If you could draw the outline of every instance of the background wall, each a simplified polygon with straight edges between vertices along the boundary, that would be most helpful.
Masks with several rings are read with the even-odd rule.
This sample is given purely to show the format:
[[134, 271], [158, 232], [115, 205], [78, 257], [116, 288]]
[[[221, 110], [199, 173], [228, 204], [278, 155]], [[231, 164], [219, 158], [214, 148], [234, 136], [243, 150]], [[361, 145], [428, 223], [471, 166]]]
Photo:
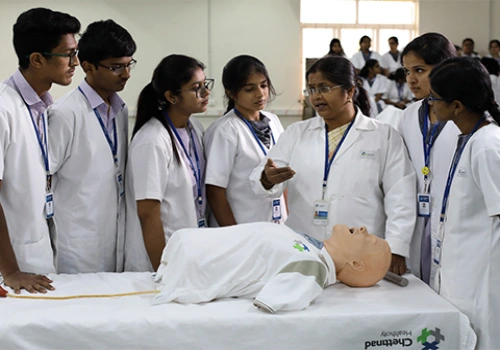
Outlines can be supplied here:
[[[301, 49], [300, 0], [100, 0], [0, 0], [0, 46], [2, 50], [0, 69], [0, 80], [9, 77], [17, 67], [17, 61], [12, 45], [12, 27], [20, 13], [30, 8], [42, 6], [72, 14], [81, 20], [82, 30], [92, 21], [111, 18], [129, 30], [139, 47], [135, 57], [138, 63], [122, 95], [133, 114], [137, 97], [143, 86], [149, 82], [153, 69], [164, 56], [174, 53], [181, 53], [195, 57], [207, 65], [206, 76], [217, 79], [209, 111], [199, 118], [206, 127], [224, 112], [221, 78], [222, 68], [229, 59], [243, 53], [254, 55], [265, 62], [279, 96], [267, 109], [278, 114], [285, 126], [301, 119], [302, 107], [298, 101], [301, 97]], [[462, 38], [471, 37], [476, 41], [476, 50], [483, 54], [487, 52], [487, 44], [491, 38], [500, 38], [500, 24], [493, 19], [500, 17], [500, 0], [419, 0], [419, 32], [437, 31], [447, 35], [455, 44], [461, 44]], [[77, 86], [84, 76], [79, 69], [70, 88], [54, 86], [52, 93], [57, 98], [70, 89]]]

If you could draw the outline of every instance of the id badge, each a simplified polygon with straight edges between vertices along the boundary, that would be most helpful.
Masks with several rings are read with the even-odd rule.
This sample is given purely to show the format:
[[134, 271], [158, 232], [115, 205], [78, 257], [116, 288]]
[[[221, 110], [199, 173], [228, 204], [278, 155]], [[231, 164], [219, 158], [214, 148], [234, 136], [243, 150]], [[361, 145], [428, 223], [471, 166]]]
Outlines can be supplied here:
[[205, 218], [201, 218], [199, 219], [198, 220], [198, 228], [205, 228], [206, 226], [206, 222]]
[[277, 221], [281, 220], [282, 216], [281, 215], [281, 210], [280, 199], [274, 199], [273, 202], [272, 217], [273, 221]]
[[122, 197], [124, 194], [124, 188], [123, 175], [121, 173], [117, 173], [116, 178], [118, 186], [119, 197]]
[[418, 216], [421, 217], [430, 217], [431, 200], [430, 195], [431, 194], [419, 193], [417, 198], [418, 202]]
[[46, 196], [45, 211], [46, 215], [46, 219], [49, 219], [53, 217], [54, 215], [53, 195], [53, 193], [47, 193]]
[[319, 226], [325, 226], [329, 223], [328, 222], [329, 202], [323, 200], [319, 200], [315, 202], [314, 210], [313, 223], [313, 224]]

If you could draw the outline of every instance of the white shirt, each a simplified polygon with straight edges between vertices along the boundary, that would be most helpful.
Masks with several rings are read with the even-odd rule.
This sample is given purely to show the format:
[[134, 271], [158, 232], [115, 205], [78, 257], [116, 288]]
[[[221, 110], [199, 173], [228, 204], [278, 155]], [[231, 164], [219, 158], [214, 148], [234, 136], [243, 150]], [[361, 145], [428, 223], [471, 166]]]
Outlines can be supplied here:
[[491, 84], [492, 82], [492, 88], [494, 92], [495, 100], [499, 105], [500, 103], [500, 78], [497, 76], [490, 74]]
[[46, 193], [46, 171], [41, 151], [29, 112], [20, 94], [13, 88], [4, 83], [0, 83], [0, 178], [2, 182], [0, 193], [0, 201], [2, 205], [11, 242], [19, 267], [21, 271], [43, 274], [55, 272], [53, 261], [53, 255], [45, 213]]
[[163, 252], [160, 266], [156, 276], [156, 281], [164, 285], [159, 295], [155, 296], [154, 304], [173, 301], [181, 303], [200, 303], [226, 297], [240, 297], [255, 298], [254, 304], [268, 312], [301, 310], [306, 307], [329, 285], [335, 283], [336, 279], [335, 267], [331, 258], [324, 248], [319, 250], [307, 241], [304, 237], [285, 226], [268, 223], [259, 222], [221, 228], [199, 229], [185, 229], [175, 232]]
[[[435, 140], [432, 149], [431, 149], [428, 180], [430, 185], [431, 207], [431, 235], [437, 233], [439, 228], [439, 219], [441, 208], [441, 204], [446, 183], [449, 169], [455, 150], [458, 135], [460, 131], [453, 122], [447, 122], [446, 125]], [[398, 128], [405, 143], [414, 169], [417, 177], [417, 192], [413, 194], [415, 202], [417, 199], [417, 193], [422, 193], [424, 189], [424, 176], [421, 171], [425, 164], [423, 145], [423, 138], [420, 126], [418, 110], [423, 105], [421, 100], [407, 107], [404, 111]], [[420, 272], [421, 242], [423, 233], [425, 229], [425, 217], [417, 217], [417, 220], [411, 246], [409, 263], [408, 266], [413, 274], [420, 278]]]
[[414, 96], [409, 88], [407, 83], [403, 83], [402, 88], [398, 88], [397, 82], [394, 80], [387, 79], [386, 90], [382, 98], [384, 99], [388, 99], [393, 102], [408, 101], [412, 100]]
[[379, 62], [380, 65], [385, 68], [388, 69], [389, 73], [395, 72], [397, 69], [402, 68], [402, 66], [400, 62], [401, 52], [399, 52], [397, 61], [396, 62], [390, 52], [388, 52], [382, 55], [382, 62]]
[[370, 85], [368, 78], [362, 78], [363, 82], [363, 87], [368, 93], [370, 95], [374, 97], [378, 94], [384, 94], [387, 90], [387, 85], [389, 80], [384, 76], [380, 74], [377, 74], [374, 79], [372, 83], [372, 85]]
[[[224, 116], [215, 121], [207, 130], [203, 139], [207, 158], [206, 183], [226, 189], [226, 197], [237, 224], [260, 221], [272, 222], [273, 198], [264, 198], [256, 196], [250, 187], [249, 178], [252, 171], [262, 160], [267, 158], [259, 145], [259, 142], [267, 153], [269, 149], [259, 141], [257, 141], [248, 126], [232, 110]], [[268, 112], [260, 111], [271, 120], [269, 124], [276, 143], [284, 130], [277, 116]], [[281, 212], [281, 223], [286, 220], [287, 214], [283, 196], [280, 196]], [[212, 213], [211, 226], [218, 226]], [[270, 147], [273, 148], [273, 141], [271, 137]]]
[[[440, 271], [436, 274], [434, 287], [440, 294], [468, 316], [478, 338], [477, 349], [496, 349], [500, 343], [500, 275], [498, 269], [500, 265], [500, 185], [498, 177], [500, 173], [500, 128], [493, 124], [480, 128], [465, 146], [452, 182], [444, 227], [445, 231], [443, 240]], [[439, 277], [441, 282], [439, 287]]]
[[[58, 273], [82, 273], [123, 271], [123, 253], [125, 221], [125, 204], [123, 196], [119, 196], [117, 174], [124, 176], [128, 141], [128, 108], [122, 103], [122, 109], [115, 115], [118, 144], [117, 152], [119, 167], [115, 166], [113, 154], [95, 113], [88, 99], [79, 89], [75, 89], [59, 99], [48, 111], [50, 136], [49, 138], [51, 166], [53, 174], [54, 208], [54, 224], [51, 228], [51, 235], [55, 249], [56, 268]], [[108, 134], [114, 143], [113, 130]]]
[[[167, 243], [172, 233], [182, 228], [193, 228], [198, 227], [198, 210], [195, 204], [196, 200], [193, 194], [193, 185], [191, 177], [191, 168], [182, 155], [182, 150], [176, 139], [172, 140], [167, 130], [160, 121], [152, 117], [135, 135], [132, 140], [129, 149], [126, 178], [127, 222], [126, 228], [125, 251], [125, 271], [144, 271], [153, 270], [145, 247], [140, 223], [137, 212], [137, 201], [147, 199], [157, 200], [161, 202], [161, 219]], [[202, 144], [203, 128], [200, 122], [193, 117], [189, 118], [194, 130], [194, 135]], [[178, 164], [173, 152], [172, 141], [176, 142], [177, 151], [182, 163]]]
[[337, 154], [329, 173], [325, 199], [329, 204], [329, 217], [327, 226], [314, 226], [313, 217], [315, 201], [322, 199], [322, 187], [325, 163], [325, 122], [320, 116], [290, 125], [281, 136], [280, 140], [268, 155], [279, 167], [290, 166], [296, 173], [293, 178], [267, 191], [261, 186], [260, 179], [265, 162], [261, 163], [252, 173], [250, 180], [254, 192], [263, 196], [276, 196], [288, 187], [288, 198], [289, 216], [285, 224], [298, 232], [304, 232], [317, 239], [324, 240], [328, 238], [334, 225], [340, 222], [352, 227], [366, 226], [369, 232], [387, 240], [393, 253], [407, 257], [415, 223], [416, 203], [414, 195], [416, 187], [415, 174], [399, 133], [388, 125], [363, 115], [358, 111], [353, 125]]
[[[361, 50], [360, 50], [354, 54], [351, 58], [351, 62], [354, 66], [356, 69], [360, 70], [365, 66], [366, 62], [364, 58]], [[372, 51], [370, 58], [371, 59], [377, 60], [379, 64], [382, 68], [386, 68], [382, 59], [382, 56], [378, 53], [374, 51]]]

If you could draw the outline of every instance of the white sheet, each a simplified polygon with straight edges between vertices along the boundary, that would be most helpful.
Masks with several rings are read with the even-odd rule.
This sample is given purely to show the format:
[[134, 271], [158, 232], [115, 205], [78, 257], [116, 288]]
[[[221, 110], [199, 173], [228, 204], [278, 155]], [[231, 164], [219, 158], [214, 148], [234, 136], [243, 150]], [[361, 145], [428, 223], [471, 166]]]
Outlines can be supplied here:
[[[438, 343], [439, 349], [474, 349], [475, 337], [467, 318], [454, 307], [413, 276], [406, 276], [411, 282], [405, 289], [384, 280], [374, 287], [355, 289], [339, 284], [330, 287], [308, 308], [299, 312], [267, 314], [254, 307], [251, 300], [241, 299], [226, 299], [200, 305], [182, 305], [173, 303], [151, 306], [152, 295], [99, 299], [46, 300], [0, 299], [0, 349], [7, 349], [250, 349], [402, 349], [403, 345], [383, 346], [396, 339], [402, 339], [406, 344], [405, 349], [420, 349], [425, 348], [417, 339], [425, 328], [429, 331], [436, 331], [437, 327], [445, 338]], [[50, 275], [57, 290], [47, 295], [61, 296], [83, 294], [121, 293], [151, 290], [157, 287], [149, 273]], [[426, 339], [432, 343], [433, 335]]]

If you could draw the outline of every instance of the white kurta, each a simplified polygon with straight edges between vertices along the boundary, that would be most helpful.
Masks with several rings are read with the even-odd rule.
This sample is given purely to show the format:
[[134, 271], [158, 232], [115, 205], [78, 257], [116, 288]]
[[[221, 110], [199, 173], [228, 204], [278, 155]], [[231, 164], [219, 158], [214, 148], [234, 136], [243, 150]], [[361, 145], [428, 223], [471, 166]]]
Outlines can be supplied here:
[[[440, 211], [444, 190], [446, 184], [448, 172], [454, 153], [458, 136], [460, 131], [453, 122], [448, 122], [436, 139], [431, 151], [429, 164], [430, 172], [428, 179], [430, 184], [431, 206], [431, 234], [438, 233]], [[422, 171], [424, 164], [423, 136], [420, 128], [418, 111], [422, 104], [422, 101], [418, 101], [404, 110], [403, 117], [400, 121], [399, 130], [405, 143], [414, 169], [417, 177], [417, 193], [412, 194], [416, 203], [418, 193], [422, 193], [424, 188], [424, 178]], [[421, 246], [422, 235], [425, 229], [425, 217], [417, 217], [417, 221], [411, 245], [409, 264], [408, 265], [412, 273], [421, 278], [420, 268]]]
[[389, 70], [389, 73], [391, 73], [402, 67], [401, 63], [400, 62], [400, 56], [399, 54], [398, 59], [396, 62], [390, 53], [386, 51], [386, 53], [382, 55], [382, 62], [379, 62], [381, 66]]
[[440, 294], [468, 316], [478, 338], [477, 349], [497, 349], [500, 343], [500, 275], [498, 271], [500, 263], [500, 184], [498, 177], [500, 173], [500, 128], [493, 123], [478, 130], [465, 146], [452, 182], [444, 227], [445, 231], [442, 248], [441, 267], [437, 274], [434, 287]]
[[[126, 182], [127, 222], [126, 228], [125, 251], [125, 271], [144, 271], [153, 270], [145, 246], [141, 227], [137, 212], [137, 206], [136, 201], [147, 199], [157, 200], [161, 202], [161, 219], [167, 243], [172, 233], [182, 228], [193, 228], [198, 227], [198, 211], [193, 193], [193, 184], [191, 178], [191, 169], [182, 155], [182, 148], [176, 143], [178, 153], [182, 162], [178, 164], [173, 152], [172, 141], [167, 130], [157, 118], [151, 118], [135, 135], [130, 144], [127, 167]], [[191, 116], [190, 121], [194, 129], [194, 135], [202, 145], [203, 128], [200, 122]]]
[[[224, 116], [213, 123], [207, 130], [204, 136], [203, 141], [206, 151], [207, 164], [206, 175], [206, 183], [226, 189], [226, 197], [235, 218], [237, 224], [261, 221], [273, 222], [273, 198], [263, 198], [255, 195], [250, 186], [249, 177], [253, 169], [266, 157], [250, 129], [234, 112], [230, 111]], [[276, 115], [262, 111], [261, 113], [270, 119], [270, 127], [276, 143], [284, 129]], [[281, 223], [286, 220], [287, 214], [283, 196], [280, 196], [281, 210]], [[213, 213], [210, 222], [210, 226], [218, 226]], [[263, 144], [266, 153], [270, 150]], [[273, 147], [272, 137], [270, 147]]]
[[2, 182], [0, 193], [0, 201], [2, 205], [12, 246], [21, 271], [45, 274], [55, 272], [53, 257], [48, 228], [45, 216], [46, 182], [46, 174], [43, 158], [29, 112], [22, 97], [12, 88], [4, 83], [0, 83], [0, 178]]
[[[61, 98], [49, 108], [50, 156], [53, 178], [54, 206], [55, 214], [51, 234], [55, 251], [57, 273], [123, 272], [123, 253], [125, 222], [125, 201], [119, 194], [117, 175], [119, 171], [124, 177], [128, 140], [128, 110], [126, 106], [116, 116], [119, 168], [115, 166], [112, 152], [97, 118], [87, 99], [79, 90], [75, 89]], [[113, 141], [113, 132], [109, 133]]]
[[162, 255], [161, 264], [157, 272], [156, 281], [164, 285], [159, 295], [155, 297], [154, 304], [173, 301], [181, 303], [200, 303], [226, 297], [240, 297], [255, 298], [254, 304], [268, 312], [301, 310], [306, 307], [329, 285], [335, 283], [336, 279], [335, 267], [331, 258], [326, 249], [318, 250], [303, 237], [286, 226], [259, 222], [221, 228], [199, 229], [185, 229], [174, 233]]
[[334, 225], [341, 222], [353, 227], [366, 226], [369, 232], [387, 240], [393, 253], [408, 257], [410, 243], [415, 224], [416, 206], [414, 194], [416, 190], [415, 174], [399, 133], [389, 125], [367, 117], [358, 112], [354, 123], [344, 142], [338, 152], [330, 170], [325, 199], [329, 204], [329, 218], [327, 226], [314, 226], [313, 219], [315, 201], [321, 200], [325, 161], [325, 122], [320, 116], [290, 125], [281, 136], [280, 140], [267, 156], [274, 160], [278, 167], [289, 166], [297, 173], [293, 178], [267, 191], [261, 186], [260, 179], [265, 163], [264, 161], [253, 171], [250, 179], [253, 191], [261, 196], [276, 196], [288, 187], [288, 199], [289, 215], [286, 224], [296, 231], [306, 233], [319, 240], [324, 240], [328, 238]]
[[[366, 62], [361, 51], [358, 51], [352, 56], [350, 60], [356, 69], [360, 70], [365, 66]], [[370, 59], [374, 59], [378, 61], [379, 65], [383, 68], [386, 68], [382, 59], [382, 57], [379, 53], [372, 51], [372, 53]]]

